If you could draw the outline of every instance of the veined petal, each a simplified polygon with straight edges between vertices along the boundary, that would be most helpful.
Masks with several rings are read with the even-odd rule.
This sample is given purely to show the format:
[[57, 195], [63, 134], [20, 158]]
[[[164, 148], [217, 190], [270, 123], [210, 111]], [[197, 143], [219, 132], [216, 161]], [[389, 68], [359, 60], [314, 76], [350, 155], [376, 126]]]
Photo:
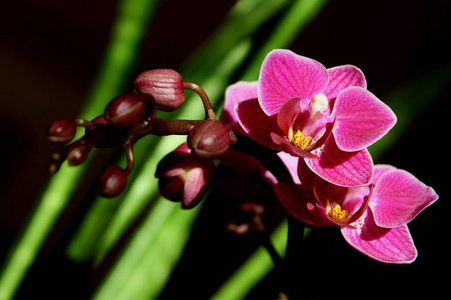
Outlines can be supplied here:
[[328, 80], [327, 70], [323, 65], [316, 61], [306, 57], [300, 56], [288, 50], [273, 50], [268, 54], [263, 62], [260, 72], [258, 88], [258, 96], [262, 109], [267, 115], [272, 116], [278, 113], [283, 104], [294, 97], [298, 97], [302, 99], [311, 98], [316, 94], [321, 93], [326, 87]]
[[301, 185], [292, 183], [278, 183], [274, 185], [274, 190], [279, 200], [287, 211], [295, 217], [303, 222], [312, 226], [322, 227], [327, 226], [337, 226], [329, 220], [326, 215], [324, 209], [319, 209], [313, 193]]
[[378, 180], [371, 198], [369, 205], [373, 212], [376, 224], [381, 227], [391, 228], [395, 228], [408, 223], [424, 209], [437, 200], [438, 196], [434, 190], [420, 181], [407, 171], [397, 169], [391, 171], [385, 172]]
[[374, 143], [389, 131], [393, 127], [396, 122], [396, 116], [392, 110], [384, 103], [371, 93], [363, 88], [357, 87], [349, 87], [340, 92], [335, 102], [333, 114], [335, 117], [335, 123], [332, 130], [339, 148], [345, 151], [357, 151], [367, 147]]
[[340, 186], [355, 186], [364, 185], [370, 183], [373, 173], [373, 164], [372, 159], [367, 149], [354, 152], [347, 152], [343, 151], [338, 148], [332, 135], [331, 135], [325, 144], [321, 147], [312, 151], [312, 153], [317, 155], [319, 159], [311, 158], [305, 158], [305, 162], [312, 171], [325, 180]]
[[355, 86], [361, 87], [367, 89], [366, 80], [362, 71], [358, 68], [354, 66], [350, 65], [344, 65], [331, 68], [327, 69], [329, 76], [329, 81], [328, 85], [323, 93], [327, 96], [328, 99], [332, 99], [336, 98], [340, 91], [348, 87]]
[[399, 264], [413, 262], [417, 256], [417, 251], [407, 226], [405, 225], [391, 229], [378, 227], [374, 222], [372, 214], [370, 210], [368, 210], [357, 222], [351, 223], [357, 228], [353, 229], [342, 227], [341, 231], [346, 241], [357, 250], [366, 255], [378, 261]]
[[397, 168], [393, 166], [384, 164], [379, 164], [374, 166], [374, 171], [373, 178], [371, 183], [376, 186], [378, 181], [382, 175], [389, 171], [396, 170]]
[[241, 126], [250, 137], [254, 139], [258, 142], [267, 147], [274, 149], [279, 149], [274, 143], [271, 137], [271, 133], [273, 132], [280, 135], [284, 135], [279, 128], [277, 124], [277, 119], [274, 117], [268, 117], [261, 109], [257, 99], [253, 99], [249, 100], [246, 100], [239, 103], [235, 106], [235, 113], [237, 117], [238, 121]]
[[226, 124], [231, 125], [238, 121], [235, 115], [234, 110], [235, 105], [245, 100], [253, 99], [257, 99], [257, 82], [248, 82], [240, 81], [228, 87], [225, 92], [225, 101], [223, 110], [221, 114], [220, 121]]

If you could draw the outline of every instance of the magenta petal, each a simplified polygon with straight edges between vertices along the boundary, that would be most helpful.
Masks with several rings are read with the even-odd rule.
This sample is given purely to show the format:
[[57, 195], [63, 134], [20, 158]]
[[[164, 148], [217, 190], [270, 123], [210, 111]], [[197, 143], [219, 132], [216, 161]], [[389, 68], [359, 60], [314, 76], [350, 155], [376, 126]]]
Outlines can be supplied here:
[[277, 124], [277, 118], [269, 117], [262, 111], [257, 99], [250, 99], [252, 100], [241, 101], [235, 108], [235, 112], [238, 119], [240, 126], [245, 130], [247, 134], [258, 142], [267, 147], [274, 149], [279, 149], [274, 143], [271, 137], [271, 132], [274, 132], [278, 134], [283, 135]]
[[279, 200], [287, 211], [298, 219], [307, 224], [320, 227], [327, 226], [334, 226], [334, 224], [326, 217], [324, 209], [319, 209], [313, 193], [301, 185], [292, 183], [279, 183], [274, 185], [274, 190]]
[[225, 95], [225, 101], [223, 111], [220, 118], [221, 122], [226, 123], [224, 124], [232, 125], [236, 123], [237, 119], [235, 115], [234, 110], [235, 105], [242, 101], [257, 98], [257, 82], [245, 82], [241, 81], [229, 86], [226, 90]]
[[288, 50], [272, 50], [266, 57], [262, 65], [260, 72], [258, 88], [258, 97], [263, 110], [267, 115], [272, 116], [278, 113], [283, 104], [287, 101], [293, 98], [298, 97], [302, 99], [311, 98], [316, 94], [321, 93], [326, 87], [328, 80], [327, 70], [323, 65], [316, 61], [296, 54]]
[[289, 131], [292, 126], [294, 120], [301, 110], [300, 103], [300, 99], [298, 98], [293, 98], [286, 102], [281, 108], [277, 116], [277, 119], [278, 125], [282, 132], [284, 132], [287, 136]]
[[361, 217], [358, 221], [353, 223], [352, 225], [356, 226], [356, 229], [342, 227], [341, 231], [346, 241], [353, 247], [362, 253], [378, 261], [399, 264], [413, 262], [417, 256], [417, 251], [407, 226], [406, 225], [391, 229], [378, 227], [374, 222], [370, 210], [367, 210], [367, 213]]
[[339, 67], [330, 68], [327, 70], [329, 75], [329, 82], [326, 88], [323, 93], [327, 96], [328, 99], [332, 99], [336, 98], [340, 91], [348, 87], [355, 86], [366, 88], [366, 80], [362, 71], [358, 68], [354, 66], [350, 65], [337, 66]]
[[292, 178], [293, 182], [299, 184], [300, 182], [298, 175], [298, 163], [300, 159], [299, 157], [290, 155], [286, 152], [281, 151], [281, 152], [276, 153], [286, 167]]
[[389, 228], [395, 228], [408, 223], [424, 209], [430, 205], [438, 199], [438, 195], [431, 187], [427, 186], [407, 171], [396, 169], [385, 173], [379, 178], [373, 192], [369, 205], [374, 215], [375, 221], [378, 226]]
[[374, 166], [374, 171], [373, 178], [371, 182], [373, 185], [377, 185], [377, 183], [381, 176], [387, 172], [394, 170], [396, 170], [396, 167], [389, 165], [381, 164], [379, 164]]
[[375, 142], [388, 132], [392, 128], [396, 122], [396, 116], [390, 108], [367, 90], [359, 87], [350, 87], [339, 93], [336, 100], [333, 113], [336, 119], [333, 129], [333, 133], [336, 139], [337, 144], [339, 148], [345, 151], [355, 151], [360, 150], [369, 146]]
[[354, 152], [346, 152], [339, 149], [335, 143], [333, 136], [330, 136], [326, 144], [312, 152], [313, 154], [317, 154], [319, 158], [305, 158], [306, 163], [312, 171], [322, 178], [336, 185], [343, 186], [355, 186], [367, 184], [371, 181], [373, 173], [373, 164], [372, 159], [367, 149]]

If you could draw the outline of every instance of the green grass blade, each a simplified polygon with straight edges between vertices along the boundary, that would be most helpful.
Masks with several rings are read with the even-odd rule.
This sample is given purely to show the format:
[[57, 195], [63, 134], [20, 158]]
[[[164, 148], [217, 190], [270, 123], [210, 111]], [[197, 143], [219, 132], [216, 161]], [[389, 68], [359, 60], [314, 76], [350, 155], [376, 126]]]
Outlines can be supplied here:
[[[118, 16], [115, 22], [111, 38], [106, 50], [106, 54], [96, 80], [82, 110], [81, 116], [88, 119], [100, 114], [109, 100], [120, 92], [137, 56], [137, 51], [145, 33], [148, 21], [154, 10], [157, 0], [124, 0], [119, 3]], [[11, 299], [38, 253], [40, 248], [79, 183], [80, 178], [86, 170], [89, 160], [84, 165], [76, 168], [70, 168], [64, 164], [58, 173], [53, 176], [43, 193], [37, 207], [26, 224], [22, 233], [12, 248], [2, 269], [0, 280], [0, 299]]]

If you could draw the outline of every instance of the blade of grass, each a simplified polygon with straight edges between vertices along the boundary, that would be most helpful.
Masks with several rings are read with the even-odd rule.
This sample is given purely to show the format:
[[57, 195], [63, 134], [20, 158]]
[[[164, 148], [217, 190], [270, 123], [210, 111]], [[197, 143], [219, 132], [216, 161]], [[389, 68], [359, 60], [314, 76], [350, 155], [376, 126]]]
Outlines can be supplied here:
[[[146, 30], [148, 21], [153, 13], [157, 0], [123, 0], [119, 3], [118, 15], [113, 28], [111, 37], [106, 49], [106, 53], [97, 77], [81, 113], [82, 117], [89, 119], [103, 112], [103, 107], [116, 95], [120, 92], [137, 56], [138, 47]], [[63, 165], [61, 169], [50, 181], [43, 193], [36, 208], [25, 225], [23, 232], [11, 249], [2, 269], [0, 280], [0, 299], [11, 299], [29, 268], [35, 259], [41, 246], [78, 185], [81, 177], [87, 168], [89, 161], [83, 165], [73, 169]]]
[[[245, 299], [246, 294], [268, 273], [273, 269], [274, 265], [272, 260], [266, 249], [262, 246], [256, 250], [225, 284], [223, 284], [219, 290], [214, 294], [211, 300]], [[286, 248], [288, 227], [286, 220], [272, 233], [270, 238], [274, 247], [281, 257], [283, 257]]]
[[135, 234], [133, 238], [125, 251], [96, 293], [93, 298], [98, 300], [105, 299], [154, 299], [160, 289], [169, 277], [171, 269], [166, 266], [173, 264], [175, 259], [179, 256], [188, 238], [191, 227], [186, 225], [191, 224], [198, 212], [199, 207], [188, 211], [182, 211], [177, 204], [172, 203], [163, 198], [159, 198], [156, 203], [156, 207], [151, 211]]

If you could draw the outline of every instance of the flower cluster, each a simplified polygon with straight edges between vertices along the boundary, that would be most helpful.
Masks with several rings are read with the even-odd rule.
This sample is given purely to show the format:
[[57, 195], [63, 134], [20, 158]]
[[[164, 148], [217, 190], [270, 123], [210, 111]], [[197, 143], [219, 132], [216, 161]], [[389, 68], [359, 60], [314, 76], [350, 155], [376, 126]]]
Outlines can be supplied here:
[[[286, 50], [274, 50], [268, 54], [262, 65], [258, 82], [237, 82], [226, 89], [223, 113], [218, 121], [207, 95], [198, 85], [183, 80], [182, 76], [173, 70], [162, 69], [146, 71], [137, 76], [132, 92], [122, 94], [111, 100], [101, 115], [90, 121], [82, 119], [58, 119], [48, 127], [47, 138], [50, 143], [62, 146], [51, 154], [50, 172], [56, 172], [66, 159], [70, 166], [84, 163], [92, 149], [97, 147], [122, 148], [128, 161], [125, 169], [115, 165], [108, 166], [101, 175], [98, 184], [98, 193], [105, 197], [115, 197], [125, 189], [129, 175], [134, 166], [133, 144], [147, 135], [187, 135], [187, 141], [165, 156], [158, 164], [155, 176], [159, 179], [159, 188], [162, 195], [170, 200], [180, 202], [183, 209], [195, 207], [213, 186], [218, 162], [234, 172], [244, 173], [251, 180], [256, 178], [270, 187], [273, 192], [269, 197], [281, 203], [285, 210], [307, 225], [318, 227], [331, 226], [339, 227], [346, 241], [359, 251], [376, 260], [391, 263], [409, 263], [416, 259], [417, 253], [407, 225], [418, 213], [438, 199], [436, 192], [406, 171], [387, 165], [374, 165], [368, 147], [385, 135], [396, 124], [396, 116], [388, 106], [367, 90], [366, 81], [362, 71], [351, 64], [328, 69], [318, 62]], [[201, 98], [205, 111], [205, 120], [185, 120], [158, 118], [157, 111], [176, 111], [185, 101], [184, 89], [194, 90]], [[269, 212], [255, 199], [244, 199], [238, 209], [250, 217], [239, 224], [230, 223], [228, 229], [237, 233], [265, 230], [263, 215]], [[85, 127], [85, 134], [75, 142], [76, 125]], [[247, 195], [247, 190], [231, 191]], [[249, 194], [256, 194], [249, 183]], [[245, 144], [251, 139], [255, 145]]]
[[[108, 166], [101, 175], [97, 187], [98, 194], [104, 197], [116, 197], [124, 190], [127, 184], [128, 176], [134, 167], [133, 144], [147, 135], [187, 135], [187, 143], [178, 148], [160, 163], [156, 176], [160, 178], [160, 189], [162, 194], [173, 201], [182, 201], [182, 208], [189, 208], [195, 206], [205, 194], [211, 184], [215, 166], [212, 160], [226, 152], [230, 144], [236, 142], [235, 134], [221, 122], [217, 121], [208, 97], [201, 87], [193, 83], [184, 81], [181, 75], [175, 71], [167, 69], [158, 69], [144, 72], [138, 75], [135, 81], [133, 92], [121, 94], [110, 101], [102, 114], [90, 121], [79, 118], [73, 119], [60, 119], [53, 122], [47, 129], [47, 142], [61, 147], [51, 153], [50, 168], [51, 173], [57, 172], [64, 161], [73, 166], [82, 164], [87, 158], [93, 148], [123, 148], [128, 165], [124, 168], [114, 165]], [[158, 110], [171, 112], [178, 109], [185, 101], [184, 89], [191, 89], [201, 97], [205, 110], [205, 120], [185, 120], [160, 118], [155, 114]], [[85, 134], [79, 139], [74, 141], [77, 126], [85, 127]]]
[[274, 50], [268, 54], [262, 65], [258, 82], [239, 82], [227, 88], [224, 118], [234, 131], [241, 133], [276, 151], [292, 176], [292, 182], [279, 182], [273, 185], [278, 198], [287, 211], [306, 224], [313, 226], [338, 226], [347, 242], [359, 251], [379, 261], [391, 263], [409, 263], [416, 259], [417, 252], [406, 224], [425, 208], [437, 200], [438, 196], [432, 188], [425, 185], [408, 172], [385, 165], [374, 166], [367, 148], [388, 132], [396, 122], [396, 116], [390, 108], [366, 89], [366, 80], [361, 70], [349, 64], [328, 69], [318, 62], [286, 50]]

